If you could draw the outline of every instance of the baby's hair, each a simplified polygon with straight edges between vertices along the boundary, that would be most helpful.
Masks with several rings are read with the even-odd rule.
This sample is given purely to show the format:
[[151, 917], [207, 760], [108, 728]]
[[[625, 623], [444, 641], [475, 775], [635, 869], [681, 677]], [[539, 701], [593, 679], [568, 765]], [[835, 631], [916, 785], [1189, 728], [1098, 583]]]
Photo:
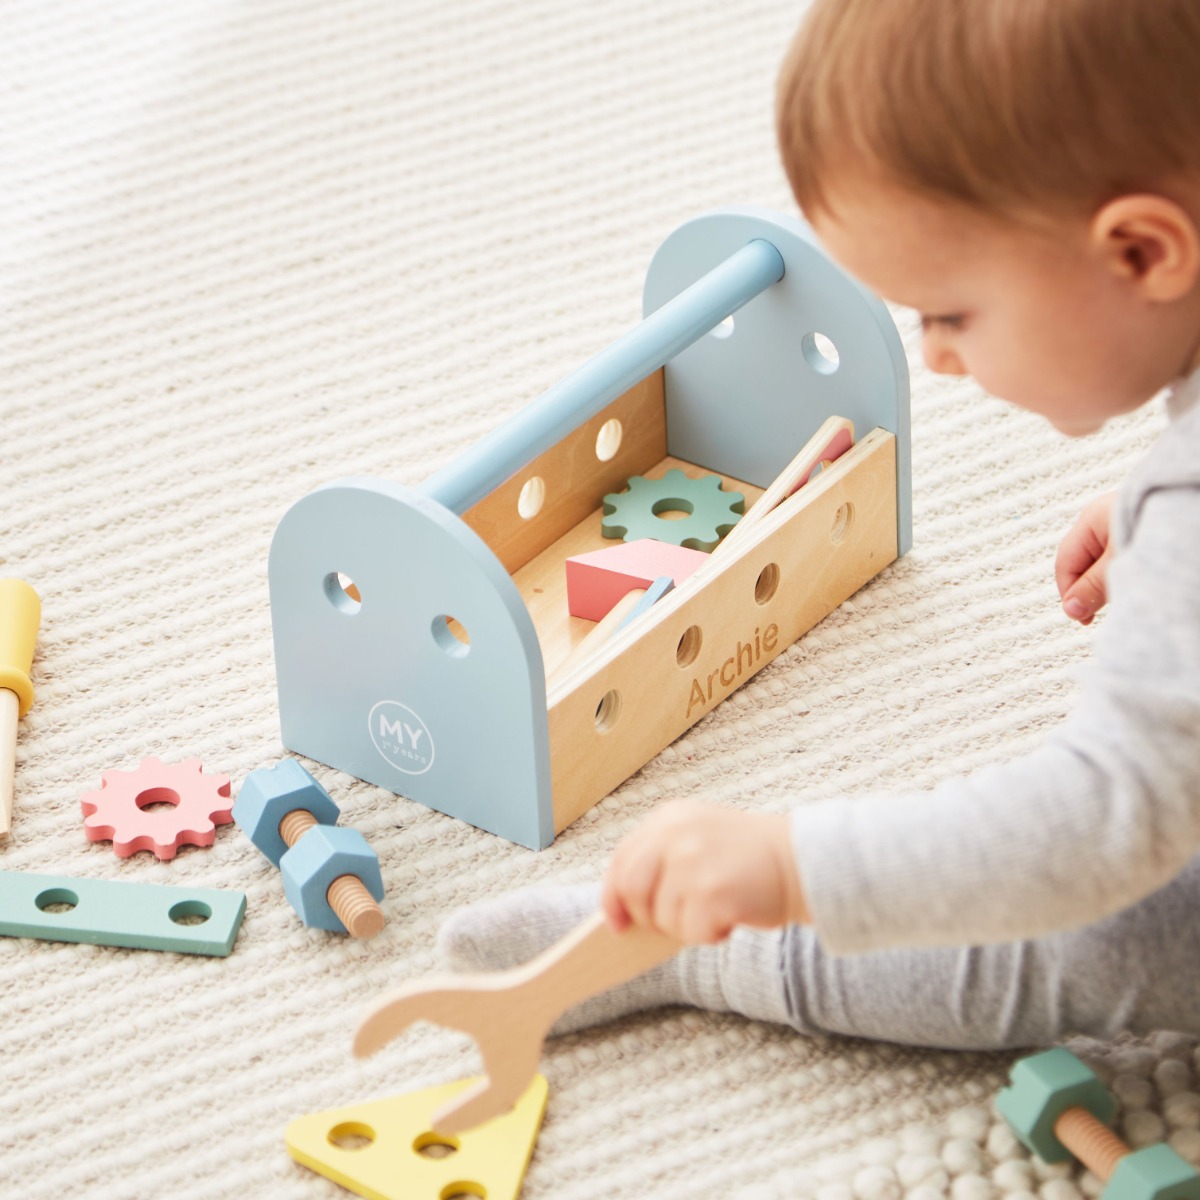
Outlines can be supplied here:
[[831, 207], [830, 186], [849, 176], [896, 183], [925, 194], [960, 201], [993, 213], [1012, 215], [1094, 210], [1119, 194], [1168, 190], [1170, 182], [1200, 175], [1200, 0], [815, 0], [782, 66], [778, 92], [777, 125], [783, 162], [798, 203], [809, 214]]

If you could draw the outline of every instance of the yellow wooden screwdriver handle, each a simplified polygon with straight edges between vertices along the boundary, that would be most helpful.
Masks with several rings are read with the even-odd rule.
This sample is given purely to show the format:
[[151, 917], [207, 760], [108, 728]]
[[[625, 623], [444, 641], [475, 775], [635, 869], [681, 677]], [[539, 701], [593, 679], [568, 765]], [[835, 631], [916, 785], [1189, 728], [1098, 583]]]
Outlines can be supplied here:
[[18, 719], [28, 711], [34, 700], [30, 674], [41, 609], [39, 596], [27, 583], [16, 579], [0, 579], [0, 838], [8, 837], [11, 824]]
[[32, 704], [34, 695], [30, 674], [41, 611], [40, 598], [30, 585], [19, 579], [0, 579], [0, 688], [11, 690], [18, 698], [19, 714], [23, 716]]

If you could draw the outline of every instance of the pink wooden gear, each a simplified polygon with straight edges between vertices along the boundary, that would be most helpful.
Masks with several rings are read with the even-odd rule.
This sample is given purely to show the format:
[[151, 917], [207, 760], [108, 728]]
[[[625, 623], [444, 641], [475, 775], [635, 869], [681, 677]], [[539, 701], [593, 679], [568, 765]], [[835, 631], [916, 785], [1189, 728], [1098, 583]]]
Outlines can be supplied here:
[[103, 772], [101, 788], [82, 796], [85, 833], [89, 841], [111, 840], [118, 857], [126, 857], [140, 850], [151, 850], [160, 860], [172, 859], [181, 845], [212, 846], [217, 825], [232, 822], [231, 783], [226, 776], [203, 773], [199, 758], [175, 764], [166, 764], [151, 755], [131, 771], [113, 770]]

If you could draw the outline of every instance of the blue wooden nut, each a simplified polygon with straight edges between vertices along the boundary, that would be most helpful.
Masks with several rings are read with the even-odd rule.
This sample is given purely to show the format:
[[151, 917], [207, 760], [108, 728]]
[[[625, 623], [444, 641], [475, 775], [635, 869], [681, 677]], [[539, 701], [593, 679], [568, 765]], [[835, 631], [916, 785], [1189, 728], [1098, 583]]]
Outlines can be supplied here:
[[1200, 1200], [1200, 1177], [1192, 1166], [1167, 1144], [1157, 1144], [1128, 1154], [1119, 1161], [1102, 1195], [1102, 1200]]
[[996, 1107], [1023, 1145], [1048, 1163], [1066, 1161], [1073, 1156], [1054, 1134], [1054, 1126], [1059, 1117], [1070, 1108], [1084, 1108], [1104, 1124], [1110, 1124], [1115, 1115], [1116, 1105], [1114, 1098], [1089, 1068], [1066, 1049], [1059, 1047], [1019, 1060], [1010, 1071], [1010, 1086], [1002, 1090], [997, 1098]]
[[321, 784], [295, 759], [285, 759], [274, 765], [254, 770], [246, 776], [232, 810], [233, 818], [254, 844], [277, 867], [289, 848], [280, 831], [280, 823], [291, 811], [302, 810], [310, 812], [320, 825], [335, 825], [340, 814], [339, 808]]
[[283, 856], [280, 862], [285, 893], [292, 906], [307, 926], [338, 932], [351, 932], [332, 906], [328, 895], [331, 884], [342, 876], [357, 877], [377, 902], [382, 899], [384, 889], [377, 857], [362, 835], [350, 827], [318, 826], [308, 830]]

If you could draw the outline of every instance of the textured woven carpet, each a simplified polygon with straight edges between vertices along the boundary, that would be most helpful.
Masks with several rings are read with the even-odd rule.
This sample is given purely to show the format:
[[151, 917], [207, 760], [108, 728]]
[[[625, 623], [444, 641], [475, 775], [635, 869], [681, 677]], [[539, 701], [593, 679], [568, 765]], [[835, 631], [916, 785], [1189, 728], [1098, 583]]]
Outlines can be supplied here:
[[[388, 928], [366, 945], [303, 928], [285, 903], [278, 876], [234, 827], [167, 863], [84, 840], [79, 801], [107, 769], [194, 756], [235, 780], [280, 756], [266, 582], [268, 540], [285, 508], [319, 483], [358, 473], [415, 483], [636, 322], [648, 258], [676, 224], [720, 204], [792, 208], [771, 140], [772, 83], [796, 7], [764, 0], [557, 3], [247, 0], [7, 0], [0, 16], [0, 573], [30, 579], [44, 597], [34, 708], [21, 725], [14, 831], [0, 852], [2, 869], [242, 890], [249, 913], [233, 956], [222, 960], [0, 938], [0, 1194], [17, 1197], [333, 1198], [340, 1190], [289, 1160], [282, 1133], [292, 1116], [456, 1080], [478, 1066], [463, 1038], [425, 1025], [365, 1064], [349, 1058], [349, 1035], [368, 999], [433, 967], [432, 936], [452, 907], [534, 881], [595, 879], [619, 836], [668, 796], [703, 796], [765, 810], [875, 788], [926, 785], [1029, 748], [1067, 711], [1091, 635], [1061, 617], [1052, 584], [1053, 549], [1078, 507], [1144, 451], [1163, 419], [1152, 410], [1077, 445], [961, 383], [925, 373], [911, 316], [896, 313], [913, 365], [915, 548], [541, 853], [521, 849], [326, 768], [316, 770], [382, 858]], [[523, 1191], [527, 1200], [609, 1197], [989, 1195], [1035, 1191], [1062, 1200], [1095, 1182], [1029, 1164], [990, 1112], [1009, 1059], [801, 1037], [731, 1017], [670, 1010], [550, 1044], [551, 1105]], [[1166, 1033], [1146, 1043], [1083, 1047], [1117, 1085], [1134, 1140], [1166, 1136], [1197, 1162], [1200, 1120], [1190, 1042]]]

